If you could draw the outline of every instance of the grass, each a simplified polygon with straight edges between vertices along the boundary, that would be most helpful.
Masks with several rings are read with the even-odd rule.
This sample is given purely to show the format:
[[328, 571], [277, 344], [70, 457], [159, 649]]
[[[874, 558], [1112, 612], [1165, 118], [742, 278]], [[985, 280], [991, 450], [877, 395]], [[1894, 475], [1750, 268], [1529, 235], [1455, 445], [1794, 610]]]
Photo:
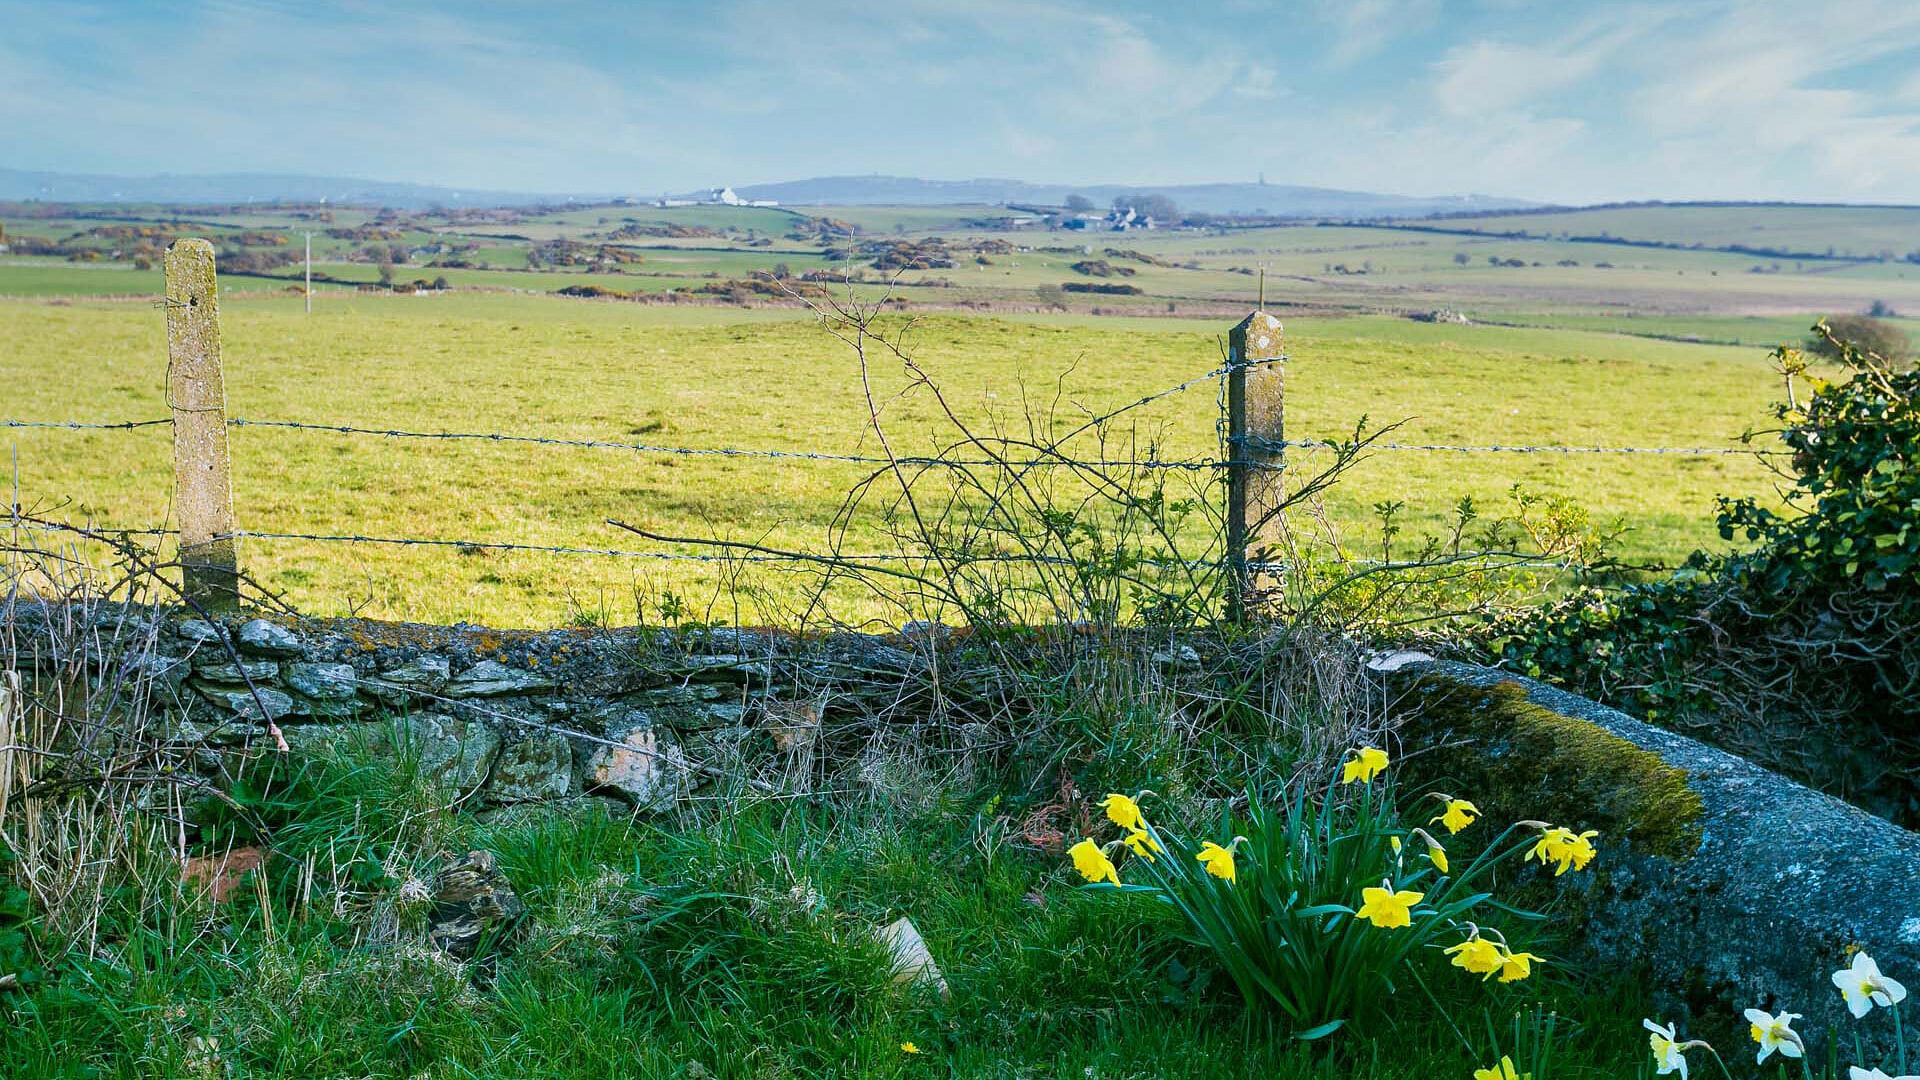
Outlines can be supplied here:
[[1920, 208], [1888, 206], [1678, 206], [1599, 207], [1594, 209], [1460, 218], [1437, 223], [1444, 227], [1500, 233], [1521, 232], [1538, 236], [1610, 236], [1625, 239], [1724, 248], [1734, 246], [1823, 254], [1830, 249], [1837, 255], [1876, 259], [1889, 251], [1895, 258], [1920, 249]]
[[[1261, 1077], [1366, 1080], [1421, 1074], [1461, 1076], [1493, 1058], [1479, 1034], [1540, 994], [1551, 1007], [1586, 1018], [1557, 1050], [1559, 1078], [1619, 1077], [1642, 1055], [1637, 1001], [1621, 987], [1542, 975], [1516, 990], [1475, 987], [1455, 1010], [1471, 1046], [1420, 1005], [1398, 1009], [1387, 1038], [1301, 1045], [1249, 1019], [1205, 958], [1170, 943], [1165, 911], [1144, 900], [1081, 890], [1062, 858], [1009, 844], [1001, 805], [989, 794], [916, 781], [892, 794], [826, 802], [771, 800], [647, 824], [609, 815], [595, 805], [501, 813], [486, 822], [447, 810], [452, 793], [425, 788], [406, 763], [346, 757], [319, 762], [288, 806], [264, 886], [215, 907], [161, 884], [107, 927], [101, 957], [56, 965], [0, 1029], [0, 1055], [15, 1078], [130, 1077], [617, 1077]], [[488, 848], [529, 908], [530, 931], [480, 982], [420, 944], [421, 924], [402, 914], [394, 931], [368, 938], [377, 913], [393, 911], [404, 880], [431, 872], [433, 849]], [[951, 999], [895, 985], [871, 930], [904, 914], [915, 921], [951, 986]], [[303, 875], [312, 854], [321, 870], [317, 887]], [[326, 867], [345, 868], [333, 892]]]
[[[794, 312], [649, 307], [526, 296], [456, 294], [437, 298], [328, 296], [305, 318], [297, 298], [228, 300], [223, 315], [230, 415], [429, 431], [482, 429], [654, 444], [872, 453], [854, 361], [845, 348]], [[244, 427], [233, 434], [236, 507], [242, 527], [257, 531], [450, 538], [592, 547], [646, 546], [603, 523], [609, 516], [668, 531], [815, 549], [859, 465], [681, 457], [504, 444], [407, 441]], [[1732, 446], [1741, 430], [1761, 424], [1776, 387], [1761, 349], [1692, 345], [1573, 330], [1442, 326], [1369, 318], [1291, 321], [1288, 436], [1337, 436], [1366, 414], [1375, 424], [1414, 418], [1395, 438], [1413, 442]], [[547, 626], [589, 611], [629, 619], [636, 591], [705, 605], [723, 583], [722, 569], [705, 565], [257, 540], [244, 543], [246, 566], [306, 610]], [[1363, 549], [1376, 502], [1404, 500], [1412, 529], [1435, 527], [1463, 495], [1493, 511], [1513, 485], [1574, 496], [1598, 517], [1628, 524], [1624, 555], [1671, 560], [1715, 539], [1710, 515], [1715, 494], [1767, 494], [1767, 473], [1746, 457], [1378, 454], [1329, 498], [1330, 517]], [[1012, 419], [1060, 387], [1071, 409], [1112, 407], [1215, 367], [1221, 323], [1033, 316], [1015, 320], [940, 315], [915, 320], [908, 345], [969, 417]], [[144, 303], [0, 304], [0, 374], [11, 418], [109, 420], [165, 415], [163, 318]], [[165, 428], [132, 432], [10, 431], [26, 506], [61, 507], [61, 516], [129, 528], [166, 520], [172, 463]], [[1175, 457], [1215, 454], [1216, 393], [1206, 385], [1140, 412], [1141, 431]], [[926, 394], [892, 400], [902, 381], [896, 364], [876, 368], [877, 387], [902, 451], [925, 451], [938, 424]], [[757, 578], [779, 600], [800, 596], [808, 580], [772, 571]], [[846, 549], [887, 549], [876, 518], [860, 519]], [[752, 621], [770, 612], [726, 608], [712, 617]]]

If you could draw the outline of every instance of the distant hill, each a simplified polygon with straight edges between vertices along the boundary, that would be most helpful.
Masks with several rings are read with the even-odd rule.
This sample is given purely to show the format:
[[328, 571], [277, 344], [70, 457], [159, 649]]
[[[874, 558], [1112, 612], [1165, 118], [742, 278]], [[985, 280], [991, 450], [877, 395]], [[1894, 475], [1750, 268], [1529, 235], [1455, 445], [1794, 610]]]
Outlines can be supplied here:
[[1084, 185], [1053, 185], [992, 178], [952, 181], [874, 175], [829, 177], [738, 187], [738, 194], [748, 199], [772, 199], [792, 205], [931, 205], [1011, 203], [1057, 205], [1076, 193], [1103, 207], [1120, 195], [1164, 194], [1185, 210], [1220, 214], [1237, 213], [1316, 217], [1412, 217], [1432, 214], [1524, 209], [1540, 203], [1478, 195], [1420, 197], [1278, 184], [1229, 183], [1149, 186], [1104, 184]]
[[[772, 199], [788, 205], [971, 205], [1008, 203], [1058, 205], [1076, 193], [1105, 208], [1119, 195], [1165, 194], [1185, 210], [1220, 214], [1253, 213], [1281, 216], [1386, 218], [1526, 209], [1540, 204], [1475, 195], [1419, 197], [1276, 184], [1122, 185], [1049, 185], [1006, 179], [946, 181], [876, 175], [818, 178], [737, 187], [738, 194], [747, 199]], [[523, 206], [605, 201], [617, 195], [651, 197], [643, 193], [539, 193], [468, 189], [340, 177], [255, 173], [134, 177], [0, 169], [0, 200], [230, 204], [252, 201], [319, 202], [415, 209], [437, 206]]]

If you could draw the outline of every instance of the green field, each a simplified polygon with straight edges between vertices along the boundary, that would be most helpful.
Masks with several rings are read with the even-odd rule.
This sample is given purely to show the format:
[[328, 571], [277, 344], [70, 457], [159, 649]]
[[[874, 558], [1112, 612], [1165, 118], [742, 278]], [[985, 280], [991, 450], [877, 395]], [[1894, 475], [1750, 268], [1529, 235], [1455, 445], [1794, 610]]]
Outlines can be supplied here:
[[1482, 216], [1454, 219], [1436, 223], [1446, 228], [1547, 237], [1589, 236], [1712, 248], [1740, 247], [1864, 258], [1899, 258], [1920, 249], [1920, 208], [1867, 206], [1674, 205], [1602, 207], [1578, 210]]
[[[853, 355], [811, 321], [789, 310], [638, 306], [522, 295], [460, 293], [432, 297], [324, 295], [308, 318], [297, 298], [230, 298], [222, 311], [231, 415], [427, 431], [480, 430], [682, 446], [872, 453]], [[405, 440], [242, 427], [233, 434], [236, 503], [242, 527], [257, 531], [437, 538], [630, 549], [649, 545], [602, 523], [611, 516], [670, 532], [818, 549], [842, 493], [864, 473], [856, 464], [678, 457], [616, 450]], [[1762, 349], [1686, 344], [1578, 330], [1434, 325], [1373, 317], [1291, 320], [1288, 436], [1337, 436], [1366, 414], [1375, 424], [1411, 419], [1396, 437], [1408, 442], [1725, 446], [1764, 417], [1776, 386]], [[636, 590], [655, 599], [669, 590], [702, 605], [720, 593], [721, 569], [705, 564], [249, 539], [244, 563], [307, 611], [540, 625], [582, 616], [631, 618]], [[1711, 516], [1716, 493], [1766, 494], [1769, 474], [1748, 457], [1651, 457], [1383, 452], [1357, 469], [1328, 499], [1329, 515], [1363, 551], [1374, 503], [1405, 500], [1414, 531], [1431, 526], [1464, 494], [1495, 510], [1512, 485], [1575, 496], [1598, 516], [1625, 520], [1628, 555], [1671, 560], [1714, 540]], [[1037, 399], [1060, 383], [1070, 407], [1109, 408], [1215, 367], [1225, 320], [927, 315], [913, 321], [909, 348], [970, 418], [1017, 418], [1023, 391]], [[0, 303], [0, 369], [11, 418], [102, 420], [165, 415], [163, 314], [145, 303]], [[166, 521], [171, 467], [165, 428], [133, 432], [11, 431], [25, 503], [72, 518], [138, 528]], [[1141, 411], [1142, 430], [1174, 457], [1215, 453], [1216, 392], [1210, 383]], [[911, 433], [943, 430], [925, 393], [891, 401], [902, 382], [897, 362], [875, 369], [889, 427], [906, 453], [930, 448]], [[781, 601], [800, 595], [811, 577], [767, 571], [756, 576]], [[856, 522], [846, 550], [888, 548], [872, 515]], [[726, 611], [729, 620], [772, 614]]]
[[[325, 277], [311, 317], [301, 312], [298, 263], [223, 278], [229, 399], [234, 416], [426, 430], [498, 431], [676, 446], [873, 453], [854, 356], [768, 281], [778, 274], [852, 277], [835, 294], [896, 298], [912, 352], [968, 417], [1012, 424], [1036, 400], [1097, 412], [1218, 366], [1222, 334], [1265, 292], [1290, 329], [1288, 436], [1317, 438], [1405, 420], [1398, 442], [1725, 446], [1768, 421], [1770, 347], [1799, 340], [1818, 316], [1879, 306], [1920, 313], [1920, 265], [1771, 258], [1712, 249], [1767, 235], [1781, 246], [1902, 245], [1920, 210], [1810, 207], [1638, 207], [1366, 226], [1338, 223], [1117, 233], [992, 227], [1004, 207], [636, 207], [628, 205], [387, 215], [348, 208], [64, 208], [0, 207], [9, 237], [77, 253], [0, 256], [0, 384], [8, 389], [3, 419], [114, 419], [162, 414], [163, 334], [158, 270], [136, 270], [122, 225], [206, 235], [223, 245], [315, 230], [315, 272]], [[666, 532], [816, 550], [861, 465], [365, 437], [246, 428], [233, 435], [240, 523], [254, 531], [441, 538], [632, 550], [647, 543], [604, 524], [612, 516]], [[636, 595], [717, 603], [731, 568], [684, 562], [259, 540], [247, 541], [246, 565], [307, 610], [534, 624], [633, 616]], [[1351, 550], [1375, 555], [1374, 506], [1401, 501], [1412, 534], [1434, 529], [1461, 496], [1496, 514], [1514, 487], [1574, 497], [1598, 519], [1626, 525], [1621, 555], [1669, 562], [1717, 541], [1711, 521], [1717, 494], [1772, 495], [1771, 474], [1750, 457], [1379, 452], [1326, 498], [1326, 520]], [[166, 434], [14, 430], [26, 503], [113, 525], [154, 526], [166, 519], [170, 467]], [[1141, 410], [1134, 436], [1177, 458], [1214, 456], [1217, 405], [1211, 384]], [[902, 372], [890, 361], [873, 369], [890, 433], [915, 453], [951, 436], [924, 392], [896, 401]], [[530, 267], [539, 246], [562, 240], [639, 257], [618, 267]], [[770, 619], [813, 578], [760, 567], [752, 575], [769, 602], [714, 617]], [[895, 551], [876, 512], [854, 519], [845, 550]], [[395, 257], [394, 282], [447, 280], [453, 291], [410, 297], [379, 292], [380, 261]], [[900, 270], [873, 265], [878, 250], [901, 245], [952, 265]], [[544, 296], [580, 284], [668, 304]], [[1568, 240], [1601, 231], [1689, 246], [1672, 248]], [[1466, 313], [1476, 326], [1410, 321], [1443, 306]], [[1066, 283], [1132, 287], [1126, 295], [1062, 291]], [[1528, 231], [1526, 238], [1432, 230]]]

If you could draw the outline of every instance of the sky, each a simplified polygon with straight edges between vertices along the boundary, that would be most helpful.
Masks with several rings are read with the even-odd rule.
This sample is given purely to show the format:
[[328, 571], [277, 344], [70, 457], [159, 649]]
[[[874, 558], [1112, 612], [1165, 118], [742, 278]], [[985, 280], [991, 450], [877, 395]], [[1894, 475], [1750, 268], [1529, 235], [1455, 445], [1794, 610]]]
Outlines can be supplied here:
[[0, 0], [0, 167], [111, 174], [285, 172], [511, 191], [645, 194], [829, 175], [876, 173], [943, 179], [1006, 177], [1038, 182], [1163, 184], [1253, 180], [1420, 195], [1473, 193], [1571, 203], [1643, 199], [1754, 199], [1920, 203], [1920, 0], [1300, 0], [1288, 3], [1037, 0], [743, 0], [571, 3], [220, 0], [140, 4]]

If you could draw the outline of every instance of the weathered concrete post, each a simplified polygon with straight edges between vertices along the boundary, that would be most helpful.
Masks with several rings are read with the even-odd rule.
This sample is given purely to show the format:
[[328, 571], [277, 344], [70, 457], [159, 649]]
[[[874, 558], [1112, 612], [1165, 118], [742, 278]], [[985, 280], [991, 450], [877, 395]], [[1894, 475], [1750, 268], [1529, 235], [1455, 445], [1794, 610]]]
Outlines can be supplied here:
[[1249, 547], [1273, 532], [1282, 495], [1281, 473], [1284, 417], [1283, 328], [1279, 319], [1258, 308], [1230, 331], [1228, 370], [1228, 449], [1229, 455], [1226, 553], [1230, 562], [1229, 617], [1237, 621], [1245, 617], [1248, 598], [1256, 589], [1256, 575], [1250, 571]]
[[179, 527], [179, 550], [184, 590], [191, 599], [216, 611], [238, 607], [238, 567], [230, 472], [213, 246], [204, 239], [181, 239], [169, 246], [165, 256], [165, 298], [169, 352], [167, 396], [173, 419], [175, 482], [174, 507]]

